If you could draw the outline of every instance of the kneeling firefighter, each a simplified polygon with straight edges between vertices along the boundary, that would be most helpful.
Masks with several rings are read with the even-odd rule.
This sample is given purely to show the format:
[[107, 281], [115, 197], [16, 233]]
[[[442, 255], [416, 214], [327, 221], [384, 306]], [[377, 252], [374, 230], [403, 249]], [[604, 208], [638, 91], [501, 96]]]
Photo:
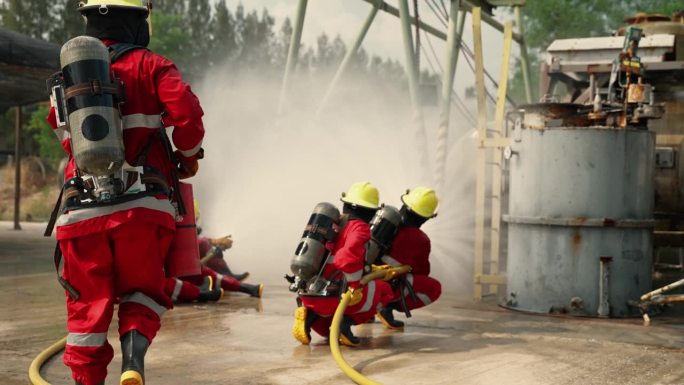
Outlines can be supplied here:
[[401, 196], [402, 204], [400, 211], [402, 221], [387, 253], [379, 258], [383, 263], [391, 267], [406, 265], [411, 266], [411, 273], [393, 279], [389, 281], [394, 293], [391, 302], [384, 308], [378, 312], [377, 316], [387, 328], [398, 330], [403, 329], [404, 323], [394, 318], [393, 311], [397, 310], [410, 315], [410, 310], [426, 306], [438, 299], [441, 294], [441, 285], [439, 281], [429, 276], [430, 272], [430, 266], [429, 257], [431, 249], [430, 239], [420, 228], [426, 221], [436, 216], [438, 201], [437, 195], [433, 189], [426, 187], [417, 187], [408, 191]]
[[[340, 295], [346, 291], [346, 287], [359, 288], [365, 265], [366, 244], [370, 239], [370, 230], [369, 223], [379, 206], [379, 192], [370, 182], [357, 182], [350, 187], [347, 193], [342, 193], [343, 215], [336, 220], [334, 206], [327, 204], [328, 216], [316, 212], [312, 215], [303, 238], [298, 247], [291, 267], [295, 277], [291, 279], [291, 289], [299, 294], [298, 299], [299, 306], [295, 312], [295, 320], [292, 331], [294, 338], [303, 344], [309, 344], [311, 340], [311, 328], [324, 337], [329, 336], [332, 317], [340, 301]], [[357, 346], [361, 341], [351, 332], [351, 325], [366, 323], [392, 299], [392, 291], [390, 286], [382, 280], [373, 280], [360, 290], [355, 290], [349, 305], [345, 311], [340, 331], [340, 343], [349, 346]], [[303, 263], [310, 250], [315, 250], [312, 257], [313, 263]], [[330, 218], [322, 222], [317, 221], [317, 216]]]
[[[164, 263], [175, 232], [177, 214], [185, 212], [178, 190], [178, 180], [193, 176], [197, 172], [204, 130], [201, 118], [203, 113], [198, 100], [171, 61], [148, 50], [149, 28], [147, 20], [151, 6], [147, 0], [88, 0], [80, 3], [78, 10], [86, 19], [86, 35], [72, 39], [63, 46], [60, 56], [63, 71], [49, 81], [53, 104], [48, 119], [69, 157], [65, 172], [64, 207], [56, 223], [56, 237], [65, 262], [59, 279], [67, 291], [67, 342], [63, 359], [77, 385], [104, 384], [113, 349], [107, 340], [107, 332], [113, 315], [114, 303], [118, 300], [119, 331], [123, 360], [120, 385], [142, 385], [144, 381], [144, 357], [148, 347], [160, 328], [160, 316], [173, 305], [164, 291]], [[163, 128], [173, 126], [173, 143], [178, 151], [174, 153]], [[53, 219], [46, 234], [52, 231]]]

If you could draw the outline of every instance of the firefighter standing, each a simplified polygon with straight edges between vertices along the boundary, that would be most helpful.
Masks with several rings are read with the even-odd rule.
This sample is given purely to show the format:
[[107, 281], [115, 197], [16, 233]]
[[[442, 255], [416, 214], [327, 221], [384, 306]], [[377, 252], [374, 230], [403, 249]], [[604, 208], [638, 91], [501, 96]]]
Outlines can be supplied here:
[[[144, 357], [148, 347], [160, 328], [160, 316], [173, 305], [164, 291], [164, 260], [174, 233], [176, 211], [168, 197], [174, 171], [181, 179], [193, 176], [197, 172], [204, 130], [201, 118], [203, 113], [198, 100], [171, 61], [144, 48], [149, 43], [149, 27], [146, 19], [150, 8], [147, 0], [90, 0], [79, 3], [79, 10], [86, 20], [86, 35], [99, 39], [114, 52], [121, 46], [130, 48], [111, 64], [112, 71], [125, 85], [127, 98], [121, 109], [125, 161], [131, 165], [145, 166], [146, 172], [155, 174], [159, 190], [154, 194], [131, 194], [121, 201], [115, 197], [105, 205], [86, 205], [82, 207], [67, 207], [57, 221], [57, 239], [64, 257], [63, 280], [77, 291], [67, 294], [67, 342], [63, 358], [77, 384], [86, 385], [104, 384], [113, 350], [106, 337], [113, 314], [114, 303], [118, 299], [119, 332], [123, 359], [120, 385], [142, 385], [144, 381]], [[70, 133], [66, 126], [57, 126], [54, 108], [48, 117], [70, 158], [65, 171], [65, 181], [84, 175], [76, 168]], [[170, 157], [160, 134], [164, 127], [174, 126], [172, 138], [176, 149], [176, 164]]]
[[[435, 216], [438, 204], [438, 199], [433, 189], [425, 187], [416, 187], [400, 197], [403, 203], [400, 211], [402, 215], [403, 221], [393, 241], [389, 253], [381, 258], [385, 264], [395, 267], [408, 264], [412, 267], [412, 271], [404, 277], [395, 278], [390, 282], [394, 291], [394, 296], [392, 300], [385, 308], [378, 312], [377, 316], [384, 325], [391, 329], [402, 329], [405, 323], [394, 319], [393, 310], [404, 311], [401, 298], [403, 294], [408, 311], [425, 306], [437, 300], [441, 294], [441, 285], [439, 281], [429, 276], [430, 272], [430, 266], [429, 257], [431, 248], [430, 239], [420, 228], [427, 220]], [[414, 296], [407, 285], [411, 285]]]
[[[342, 228], [334, 243], [330, 245], [331, 255], [323, 269], [322, 277], [332, 282], [346, 281], [347, 286], [355, 289], [359, 288], [365, 265], [366, 244], [370, 239], [370, 230], [369, 223], [379, 206], [379, 192], [370, 182], [357, 182], [352, 185], [346, 194], [342, 195], [343, 211]], [[361, 341], [351, 332], [351, 325], [366, 323], [392, 299], [392, 288], [385, 282], [378, 279], [370, 282], [360, 290], [356, 290], [346, 310], [340, 329], [340, 343], [349, 346], [357, 346]], [[337, 306], [341, 302], [338, 294], [332, 297], [300, 296], [302, 305], [296, 309], [292, 334], [301, 344], [309, 344], [311, 339], [310, 330], [312, 329], [322, 336], [328, 337], [333, 315]]]

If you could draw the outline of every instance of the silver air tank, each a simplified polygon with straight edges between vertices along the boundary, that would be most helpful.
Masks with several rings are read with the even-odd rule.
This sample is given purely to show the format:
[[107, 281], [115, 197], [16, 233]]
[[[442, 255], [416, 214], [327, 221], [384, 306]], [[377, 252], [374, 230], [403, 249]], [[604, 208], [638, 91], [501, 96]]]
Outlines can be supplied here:
[[376, 264], [378, 259], [387, 253], [390, 249], [399, 227], [402, 222], [402, 218], [398, 209], [389, 205], [384, 205], [381, 209], [377, 211], [370, 223], [371, 231], [371, 240], [367, 243], [366, 260], [366, 265]]
[[337, 234], [336, 226], [339, 222], [340, 216], [339, 210], [333, 205], [327, 202], [323, 202], [316, 205], [310, 217], [301, 239], [295, 251], [290, 267], [292, 272], [299, 278], [303, 280], [308, 280], [314, 277], [319, 271], [326, 255], [329, 251], [325, 248], [325, 244], [334, 240]]
[[77, 167], [84, 173], [95, 176], [104, 176], [113, 174], [121, 168], [125, 158], [120, 114], [115, 96], [116, 85], [112, 84], [108, 48], [98, 39], [86, 36], [78, 36], [65, 43], [62, 47], [60, 55], [64, 86], [65, 100], [73, 154]]

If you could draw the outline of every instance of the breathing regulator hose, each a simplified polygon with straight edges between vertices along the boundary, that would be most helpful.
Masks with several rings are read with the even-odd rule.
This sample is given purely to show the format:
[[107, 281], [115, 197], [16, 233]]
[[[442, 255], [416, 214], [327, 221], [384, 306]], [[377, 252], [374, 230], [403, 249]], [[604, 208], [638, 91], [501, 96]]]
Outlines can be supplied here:
[[[340, 350], [339, 343], [340, 325], [345, 311], [349, 303], [353, 291], [350, 287], [342, 297], [340, 302], [334, 314], [330, 330], [330, 346], [333, 357], [337, 364], [344, 373], [357, 384], [364, 385], [380, 385], [380, 384], [364, 376], [350, 365], [346, 361], [343, 357]], [[383, 269], [372, 272], [362, 277], [360, 281], [361, 286], [356, 290], [359, 290], [369, 282], [375, 279], [385, 278], [389, 275], [394, 276], [408, 273], [412, 269], [405, 265], [399, 267], [387, 269]]]
[[41, 377], [40, 373], [40, 369], [48, 359], [55, 355], [59, 352], [65, 347], [66, 343], [67, 337], [65, 336], [44, 350], [36, 356], [30, 365], [28, 375], [29, 375], [29, 379], [32, 385], [51, 385]]

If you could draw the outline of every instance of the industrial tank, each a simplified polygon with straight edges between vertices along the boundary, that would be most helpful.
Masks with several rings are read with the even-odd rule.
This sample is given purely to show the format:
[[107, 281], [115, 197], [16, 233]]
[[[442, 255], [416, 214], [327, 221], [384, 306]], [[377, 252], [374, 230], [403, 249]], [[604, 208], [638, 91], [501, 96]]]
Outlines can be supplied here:
[[547, 103], [522, 106], [517, 115], [515, 127], [510, 134], [513, 144], [505, 151], [509, 169], [509, 212], [503, 218], [508, 224], [507, 289], [504, 307], [539, 313], [565, 313], [590, 316], [627, 316], [635, 312], [627, 303], [651, 289], [651, 271], [653, 234], [655, 134], [642, 127], [617, 127], [597, 125], [587, 118], [586, 106], [567, 103]]

